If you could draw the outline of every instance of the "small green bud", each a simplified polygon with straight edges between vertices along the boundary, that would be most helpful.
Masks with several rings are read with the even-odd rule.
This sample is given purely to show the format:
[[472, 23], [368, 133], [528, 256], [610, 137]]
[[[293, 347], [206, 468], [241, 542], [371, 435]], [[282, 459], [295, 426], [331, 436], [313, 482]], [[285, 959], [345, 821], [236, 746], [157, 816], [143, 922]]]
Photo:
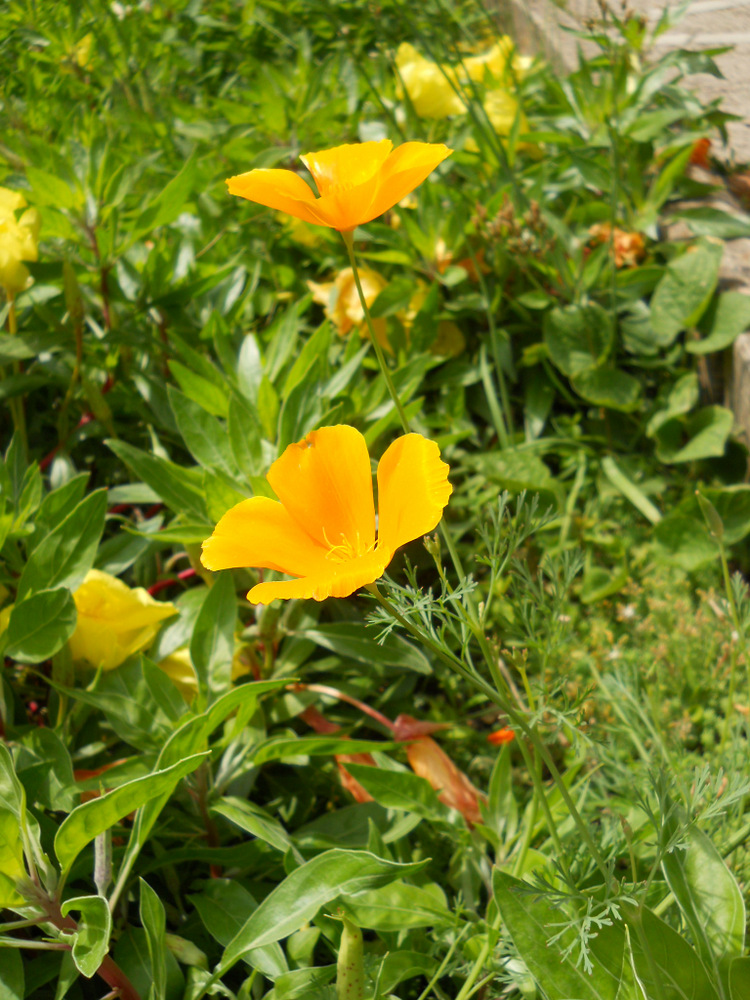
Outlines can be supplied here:
[[363, 939], [361, 930], [340, 913], [343, 929], [338, 957], [336, 986], [337, 1000], [365, 1000], [365, 980], [363, 950]]

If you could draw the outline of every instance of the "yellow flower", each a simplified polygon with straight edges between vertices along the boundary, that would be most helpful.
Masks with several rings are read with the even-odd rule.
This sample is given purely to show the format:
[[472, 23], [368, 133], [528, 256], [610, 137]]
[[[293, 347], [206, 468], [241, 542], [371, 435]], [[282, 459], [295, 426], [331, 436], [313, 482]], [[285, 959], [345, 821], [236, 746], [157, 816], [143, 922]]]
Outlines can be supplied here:
[[530, 57], [515, 55], [513, 41], [507, 36], [503, 36], [485, 52], [475, 56], [467, 57], [454, 66], [432, 62], [419, 53], [415, 47], [408, 43], [402, 43], [399, 47], [395, 60], [400, 80], [399, 89], [404, 88], [418, 117], [439, 119], [467, 112], [467, 102], [475, 97], [472, 83], [487, 84], [497, 83], [505, 78], [510, 67], [516, 77], [522, 75], [529, 67], [532, 61]]
[[456, 90], [457, 84], [455, 75], [449, 68], [441, 66], [425, 58], [410, 43], [402, 43], [399, 47], [395, 60], [401, 82], [418, 117], [440, 119], [453, 115], [463, 114], [466, 110], [465, 102]]
[[221, 518], [211, 537], [203, 543], [202, 564], [211, 570], [243, 567], [268, 568], [298, 578], [287, 581], [259, 583], [247, 594], [250, 602], [266, 604], [277, 598], [313, 598], [319, 602], [329, 596], [344, 597], [381, 577], [398, 548], [436, 528], [452, 490], [437, 445], [416, 433], [404, 435], [392, 443], [382, 457], [377, 471], [379, 506], [378, 535], [377, 539], [370, 458], [363, 435], [352, 426], [340, 425], [315, 430], [300, 442], [290, 445], [271, 467], [267, 479], [281, 502], [258, 496], [235, 505]]
[[30, 274], [22, 261], [36, 261], [38, 257], [38, 236], [41, 220], [37, 209], [28, 209], [17, 218], [16, 213], [25, 208], [28, 203], [20, 193], [0, 186], [0, 285], [5, 289], [7, 296], [13, 296], [26, 288], [30, 280]]
[[[362, 335], [366, 335], [365, 318], [355, 283], [352, 268], [345, 268], [338, 273], [332, 282], [317, 283], [310, 281], [306, 282], [313, 295], [313, 300], [324, 307], [326, 316], [334, 323], [339, 334], [343, 336], [349, 333], [353, 327], [357, 327]], [[359, 268], [359, 276], [368, 309], [388, 283], [380, 274], [368, 268]], [[385, 317], [372, 319], [374, 330], [379, 342], [384, 349], [391, 350], [387, 338]]]
[[345, 232], [380, 216], [423, 182], [426, 178], [452, 151], [442, 144], [407, 142], [394, 149], [391, 140], [381, 140], [340, 146], [327, 150], [305, 154], [300, 158], [315, 180], [319, 195], [317, 199], [308, 184], [295, 171], [280, 169], [255, 169], [227, 180], [229, 192], [270, 208], [285, 212], [304, 221]]
[[177, 613], [177, 609], [172, 603], [156, 601], [144, 588], [132, 589], [116, 577], [98, 570], [90, 570], [83, 582], [73, 595], [78, 614], [77, 626], [69, 642], [73, 661], [87, 661], [91, 666], [108, 671], [114, 669], [132, 655], [143, 650], [152, 642], [163, 620]]

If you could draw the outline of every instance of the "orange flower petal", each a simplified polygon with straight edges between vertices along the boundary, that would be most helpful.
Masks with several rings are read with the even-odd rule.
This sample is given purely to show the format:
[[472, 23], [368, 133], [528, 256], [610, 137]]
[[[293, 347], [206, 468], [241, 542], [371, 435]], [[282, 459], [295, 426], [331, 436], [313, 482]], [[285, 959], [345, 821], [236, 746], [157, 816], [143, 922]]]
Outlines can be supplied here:
[[281, 457], [273, 464], [267, 476], [268, 481], [291, 516], [311, 538], [340, 557], [356, 558], [373, 548], [375, 537], [375, 518], [370, 460], [364, 437], [354, 428], [344, 424], [312, 431], [303, 441], [288, 446]]
[[256, 497], [241, 502], [230, 509], [220, 520], [210, 538], [204, 541], [201, 561], [206, 568], [215, 571], [229, 568], [250, 567], [274, 569], [295, 576], [303, 576], [319, 572], [326, 567], [326, 549], [316, 543], [299, 525], [281, 504], [268, 498]]
[[359, 224], [372, 220], [392, 207], [423, 182], [432, 171], [446, 158], [451, 154], [452, 150], [443, 144], [432, 144], [417, 142], [407, 142], [396, 148], [387, 159], [380, 174], [378, 192]]
[[379, 172], [391, 153], [393, 145], [389, 139], [352, 144], [345, 144], [326, 150], [304, 154], [300, 158], [314, 178], [321, 198], [327, 196], [333, 188], [344, 186], [348, 188], [359, 186], [375, 177]]
[[252, 588], [247, 595], [249, 602], [257, 604], [267, 604], [276, 599], [311, 599], [321, 601], [330, 596], [340, 598], [349, 596], [361, 587], [376, 580], [381, 577], [393, 554], [379, 548], [360, 557], [342, 563], [328, 562], [326, 569], [316, 574], [295, 580], [261, 583]]
[[437, 444], [416, 433], [401, 436], [389, 446], [378, 465], [379, 516], [379, 538], [378, 545], [392, 551], [434, 529], [439, 522], [452, 490], [447, 478], [449, 466], [441, 460]]
[[256, 169], [230, 178], [226, 182], [230, 193], [270, 208], [282, 211], [310, 223], [328, 225], [330, 224], [322, 220], [316, 209], [316, 199], [312, 190], [304, 180], [291, 170], [279, 169]]

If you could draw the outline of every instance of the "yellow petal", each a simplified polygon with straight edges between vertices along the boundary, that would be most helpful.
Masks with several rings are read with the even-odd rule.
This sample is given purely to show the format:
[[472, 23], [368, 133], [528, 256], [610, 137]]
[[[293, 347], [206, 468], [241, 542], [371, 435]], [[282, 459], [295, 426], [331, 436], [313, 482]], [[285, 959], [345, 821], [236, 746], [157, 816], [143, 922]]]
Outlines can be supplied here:
[[449, 466], [441, 460], [437, 444], [414, 432], [399, 438], [388, 447], [378, 466], [379, 545], [392, 551], [434, 529], [439, 522], [452, 490], [447, 478]]
[[24, 197], [18, 192], [4, 187], [0, 187], [0, 213], [7, 215], [13, 213], [19, 209], [26, 207], [27, 203]]
[[328, 551], [334, 547], [342, 553], [349, 552], [352, 557], [365, 554], [374, 544], [375, 520], [371, 468], [366, 443], [359, 431], [347, 425], [338, 425], [313, 431], [303, 441], [290, 445], [272, 466], [267, 476], [268, 481], [286, 509], [302, 530]]
[[352, 144], [346, 144], [326, 150], [304, 154], [300, 158], [314, 178], [321, 198], [327, 196], [331, 189], [343, 184], [348, 188], [360, 186], [372, 178], [378, 173], [391, 152], [393, 143], [389, 140], [381, 140]]
[[230, 178], [226, 182], [230, 193], [267, 207], [279, 210], [311, 223], [329, 225], [329, 223], [322, 220], [316, 209], [316, 200], [313, 192], [307, 183], [293, 171], [281, 169], [256, 169]]
[[268, 498], [256, 497], [241, 502], [230, 509], [220, 520], [211, 536], [203, 543], [201, 561], [206, 568], [216, 571], [229, 568], [249, 567], [273, 569], [295, 576], [301, 576], [320, 571], [324, 566], [328, 548], [317, 544], [299, 525], [281, 504]]
[[382, 214], [398, 202], [423, 182], [430, 173], [446, 158], [451, 154], [452, 150], [443, 144], [409, 142], [401, 145], [390, 155], [381, 172], [378, 191], [362, 222], [368, 221]]
[[327, 567], [323, 572], [296, 580], [272, 582], [265, 582], [252, 588], [247, 596], [249, 602], [257, 604], [267, 604], [276, 599], [313, 599], [321, 601], [330, 596], [338, 598], [345, 598], [361, 587], [376, 580], [381, 576], [392, 557], [392, 553], [379, 546], [375, 550], [360, 557], [338, 564], [330, 560]]

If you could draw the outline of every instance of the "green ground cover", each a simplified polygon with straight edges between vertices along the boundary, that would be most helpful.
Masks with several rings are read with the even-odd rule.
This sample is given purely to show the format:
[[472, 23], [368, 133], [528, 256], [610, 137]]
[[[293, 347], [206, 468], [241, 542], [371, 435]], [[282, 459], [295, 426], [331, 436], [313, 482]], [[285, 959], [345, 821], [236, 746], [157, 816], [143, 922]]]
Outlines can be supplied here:
[[[568, 76], [513, 48], [499, 12], [473, 0], [199, 3], [89, 3], [17, 2], [0, 9], [0, 282], [0, 391], [5, 407], [0, 519], [0, 736], [0, 1000], [235, 998], [239, 1000], [493, 1000], [499, 996], [578, 1000], [749, 1000], [750, 963], [745, 942], [750, 726], [747, 452], [717, 384], [733, 341], [750, 325], [749, 298], [719, 284], [723, 239], [750, 233], [750, 218], [694, 205], [722, 181], [704, 140], [719, 146], [727, 115], [693, 96], [683, 78], [716, 69], [712, 52], [651, 54], [656, 26], [607, 10], [582, 33], [599, 48]], [[348, 237], [227, 193], [225, 179], [257, 169], [296, 171], [295, 185], [309, 181], [300, 154], [386, 140], [453, 150]], [[342, 535], [317, 539], [342, 575], [359, 558], [356, 580], [296, 585], [295, 599], [252, 604], [311, 543], [291, 523], [246, 537], [233, 520], [220, 552], [242, 552], [230, 569], [200, 549], [229, 509], [268, 510], [270, 479], [287, 509], [325, 510]], [[366, 484], [379, 459], [379, 542], [373, 550], [373, 510], [351, 500], [358, 455]], [[291, 465], [315, 461], [327, 441], [333, 471], [299, 478]], [[689, 239], [665, 239], [666, 215], [687, 225]]]

